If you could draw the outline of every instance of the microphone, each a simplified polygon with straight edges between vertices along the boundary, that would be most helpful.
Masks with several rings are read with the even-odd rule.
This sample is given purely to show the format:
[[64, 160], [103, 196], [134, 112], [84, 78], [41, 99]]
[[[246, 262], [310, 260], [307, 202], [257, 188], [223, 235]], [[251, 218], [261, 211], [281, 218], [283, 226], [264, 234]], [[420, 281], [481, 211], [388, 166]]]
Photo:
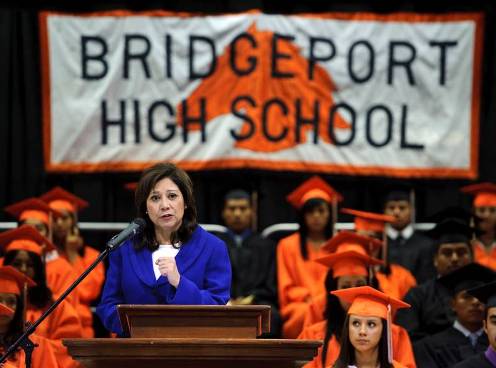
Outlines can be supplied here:
[[123, 230], [118, 234], [113, 237], [108, 241], [107, 246], [111, 251], [117, 248], [126, 240], [142, 232], [146, 226], [146, 221], [141, 218], [136, 218]]

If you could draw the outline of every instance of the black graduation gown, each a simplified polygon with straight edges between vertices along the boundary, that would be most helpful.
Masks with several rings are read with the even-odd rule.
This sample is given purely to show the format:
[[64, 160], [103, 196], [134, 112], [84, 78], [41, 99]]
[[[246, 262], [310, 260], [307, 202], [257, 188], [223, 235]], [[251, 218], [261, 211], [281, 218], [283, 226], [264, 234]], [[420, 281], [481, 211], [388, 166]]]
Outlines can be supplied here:
[[451, 297], [447, 289], [436, 280], [438, 279], [433, 279], [422, 284], [410, 290], [405, 297], [404, 301], [410, 304], [412, 308], [407, 308], [398, 310], [395, 322], [407, 330], [413, 343], [429, 335], [433, 335], [450, 327], [453, 323], [455, 319], [454, 313], [450, 306]]
[[473, 356], [453, 366], [453, 368], [495, 368], [496, 366], [492, 365], [485, 357], [484, 353], [480, 353], [475, 356]]
[[215, 234], [224, 241], [228, 247], [232, 271], [231, 298], [244, 297], [254, 294], [254, 304], [263, 304], [271, 306], [271, 332], [267, 337], [275, 338], [280, 336], [281, 323], [278, 306], [275, 253], [276, 245], [272, 240], [264, 238], [253, 232], [243, 240], [239, 247], [229, 234]]
[[488, 345], [487, 335], [483, 333], [478, 339], [475, 348], [471, 344], [469, 338], [465, 337], [461, 332], [453, 327], [449, 328], [432, 336], [429, 336], [419, 341], [413, 345], [416, 363], [418, 367], [446, 368], [450, 368], [457, 363], [486, 350]]
[[400, 265], [408, 269], [416, 279], [418, 284], [428, 281], [436, 276], [436, 271], [433, 262], [433, 258], [434, 244], [431, 238], [430, 238], [415, 230], [410, 238], [401, 240], [388, 237], [388, 253], [389, 261]]

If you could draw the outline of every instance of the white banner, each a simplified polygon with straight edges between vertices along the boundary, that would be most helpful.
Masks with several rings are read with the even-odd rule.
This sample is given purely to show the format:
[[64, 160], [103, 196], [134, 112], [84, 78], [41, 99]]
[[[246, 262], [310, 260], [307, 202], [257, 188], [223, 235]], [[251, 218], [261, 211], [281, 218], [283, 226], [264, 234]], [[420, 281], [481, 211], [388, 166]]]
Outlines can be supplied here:
[[384, 16], [366, 13], [283, 16], [258, 13], [212, 16], [201, 16], [166, 12], [136, 13], [118, 11], [77, 16], [42, 12], [40, 18], [43, 76], [45, 166], [51, 171], [78, 171], [139, 170], [157, 161], [172, 161], [189, 170], [233, 168], [247, 168], [408, 177], [448, 177], [473, 178], [477, 177], [480, 78], [482, 43], [482, 15], [471, 13], [438, 15], [403, 13]]

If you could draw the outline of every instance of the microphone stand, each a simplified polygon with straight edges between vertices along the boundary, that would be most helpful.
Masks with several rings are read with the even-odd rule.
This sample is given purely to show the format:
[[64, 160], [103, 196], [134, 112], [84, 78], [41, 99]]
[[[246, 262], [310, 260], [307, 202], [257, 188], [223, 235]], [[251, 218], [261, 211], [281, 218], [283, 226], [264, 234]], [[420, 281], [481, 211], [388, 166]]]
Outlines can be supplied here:
[[52, 312], [86, 277], [98, 264], [107, 258], [110, 252], [118, 248], [122, 242], [113, 245], [112, 241], [119, 235], [115, 235], [107, 244], [106, 248], [100, 254], [97, 258], [60, 296], [34, 323], [29, 325], [25, 332], [12, 344], [0, 359], [0, 365], [6, 361], [8, 357], [20, 347], [25, 351], [25, 356], [26, 368], [30, 368], [31, 364], [31, 356], [34, 349], [37, 345], [32, 342], [29, 337], [35, 330]]

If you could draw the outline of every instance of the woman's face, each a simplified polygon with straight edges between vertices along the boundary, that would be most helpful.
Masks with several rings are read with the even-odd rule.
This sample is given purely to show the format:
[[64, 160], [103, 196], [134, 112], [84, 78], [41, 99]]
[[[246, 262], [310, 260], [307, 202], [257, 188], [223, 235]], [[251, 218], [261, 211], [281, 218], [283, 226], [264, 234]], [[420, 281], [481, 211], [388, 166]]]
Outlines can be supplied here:
[[[367, 280], [366, 276], [356, 275], [344, 275], [337, 278], [337, 290], [345, 289], [354, 287], [365, 286], [367, 285]], [[340, 304], [344, 311], [349, 310], [350, 304], [340, 298], [339, 299]]]
[[382, 335], [383, 323], [381, 318], [375, 317], [363, 316], [351, 314], [349, 320], [349, 336], [350, 342], [357, 351], [364, 353], [371, 353], [378, 348], [378, 345]]
[[61, 210], [59, 211], [63, 214], [60, 217], [56, 218], [56, 219], [53, 224], [53, 228], [54, 236], [61, 239], [66, 237], [67, 236], [74, 225], [74, 221], [72, 215], [69, 211], [65, 210]]
[[15, 311], [17, 307], [17, 299], [16, 294], [10, 293], [5, 293], [1, 292], [0, 295], [0, 304], [2, 304], [14, 310]]
[[185, 205], [183, 196], [177, 185], [170, 178], [164, 178], [156, 183], [155, 187], [151, 191], [148, 196], [146, 204], [148, 216], [157, 229], [159, 228], [168, 232], [176, 231], [180, 227], [184, 215]]
[[329, 221], [330, 217], [330, 210], [328, 204], [324, 202], [319, 204], [311, 210], [304, 214], [304, 219], [310, 233], [323, 233]]
[[30, 278], [33, 279], [35, 278], [35, 269], [34, 264], [32, 260], [27, 251], [19, 250], [16, 255], [13, 259], [10, 265]]

